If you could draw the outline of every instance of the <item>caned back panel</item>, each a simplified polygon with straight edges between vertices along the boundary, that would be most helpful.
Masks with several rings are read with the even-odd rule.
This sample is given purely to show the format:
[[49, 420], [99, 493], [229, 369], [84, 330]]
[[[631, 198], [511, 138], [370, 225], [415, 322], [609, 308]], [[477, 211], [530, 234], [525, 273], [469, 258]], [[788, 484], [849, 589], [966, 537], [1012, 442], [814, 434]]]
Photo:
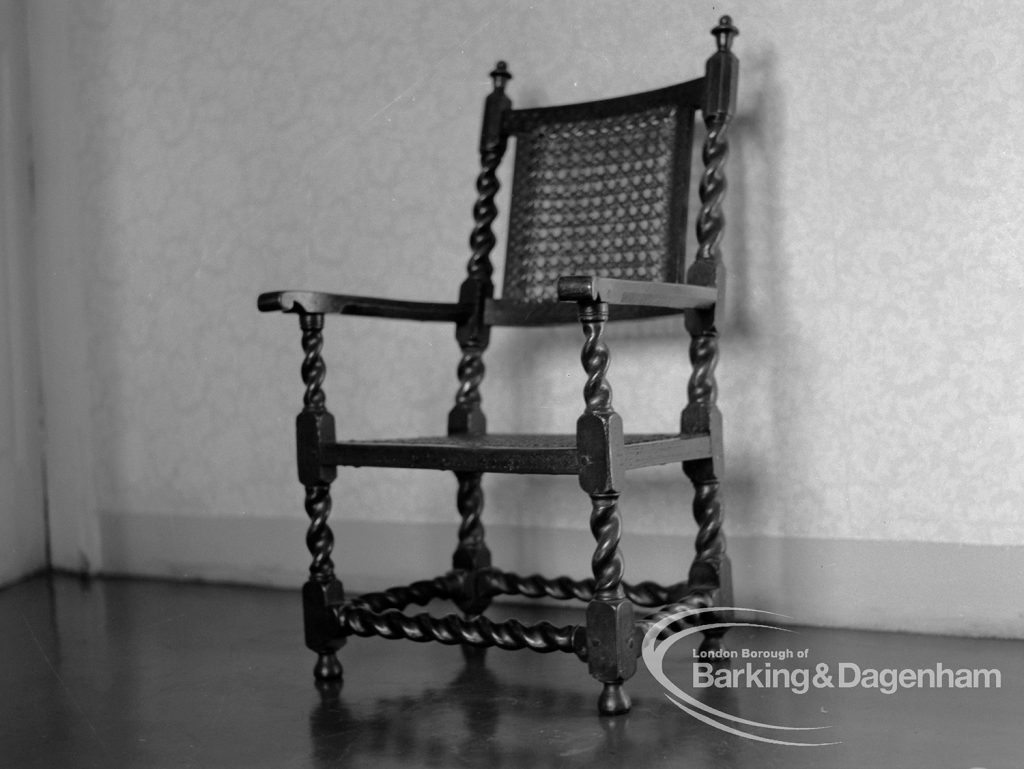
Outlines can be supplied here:
[[687, 196], [694, 115], [702, 81], [693, 82], [630, 97], [574, 105], [510, 111], [505, 128], [516, 141], [503, 298], [530, 303], [557, 302], [556, 283], [560, 275], [595, 275], [627, 279], [677, 282], [683, 280]]

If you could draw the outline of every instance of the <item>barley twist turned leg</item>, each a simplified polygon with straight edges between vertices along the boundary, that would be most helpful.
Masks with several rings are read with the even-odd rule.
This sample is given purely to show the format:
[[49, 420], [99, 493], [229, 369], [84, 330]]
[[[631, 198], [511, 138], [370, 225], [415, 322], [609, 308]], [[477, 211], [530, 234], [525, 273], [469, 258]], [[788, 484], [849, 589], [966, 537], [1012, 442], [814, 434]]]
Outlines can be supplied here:
[[620, 546], [622, 524], [618, 504], [622, 462], [623, 431], [621, 418], [612, 408], [612, 390], [607, 377], [610, 355], [603, 338], [604, 325], [608, 318], [608, 305], [603, 303], [580, 303], [579, 317], [586, 338], [581, 353], [581, 360], [587, 379], [584, 389], [585, 410], [577, 422], [577, 448], [580, 459], [580, 486], [589, 494], [592, 504], [590, 527], [596, 543], [592, 564], [594, 580], [594, 596], [587, 606], [587, 657], [589, 673], [604, 684], [598, 702], [601, 715], [616, 715], [628, 712], [632, 704], [622, 685], [636, 670], [636, 641], [634, 637], [633, 605], [626, 597], [622, 583], [624, 564]]
[[[484, 540], [484, 527], [481, 520], [484, 498], [481, 484], [482, 472], [457, 472], [456, 476], [458, 480], [457, 506], [461, 519], [458, 535], [459, 543], [452, 560], [453, 568], [464, 573], [463, 590], [455, 599], [456, 604], [468, 619], [476, 618], [483, 613], [491, 603], [492, 593], [486, 589], [482, 580], [477, 577], [478, 571], [491, 567], [491, 554]], [[467, 660], [479, 660], [485, 656], [487, 649], [463, 644], [462, 651]]]
[[[682, 432], [688, 434], [705, 433], [711, 435], [712, 457], [683, 463], [683, 469], [694, 485], [693, 515], [698, 525], [695, 547], [696, 553], [689, 575], [690, 590], [700, 592], [704, 600], [722, 605], [731, 603], [731, 579], [722, 526], [719, 474], [722, 466], [721, 417], [717, 407], [717, 386], [715, 375], [719, 351], [714, 308], [687, 311], [687, 328], [691, 336], [690, 353], [692, 371], [688, 387], [688, 404], [682, 415]], [[725, 223], [722, 208], [726, 187], [724, 168], [728, 152], [727, 131], [731, 114], [727, 112], [716, 111], [704, 115], [708, 130], [702, 153], [704, 168], [699, 187], [701, 205], [696, 227], [698, 250], [688, 277], [691, 282], [722, 287], [725, 276], [721, 262], [720, 247]], [[716, 650], [722, 647], [724, 630], [705, 631], [701, 651]], [[726, 33], [734, 30], [723, 22], [718, 32]], [[708, 617], [710, 623], [722, 617]]]
[[323, 314], [302, 314], [300, 318], [302, 345], [305, 355], [301, 371], [305, 387], [304, 406], [296, 421], [296, 428], [300, 482], [305, 486], [305, 509], [310, 521], [305, 541], [312, 557], [308, 580], [302, 589], [306, 646], [319, 655], [314, 670], [315, 678], [320, 681], [340, 679], [343, 671], [335, 652], [344, 644], [344, 636], [334, 610], [345, 599], [342, 583], [336, 579], [332, 557], [334, 538], [328, 520], [331, 510], [330, 484], [336, 477], [336, 467], [322, 464], [321, 457], [322, 447], [335, 443], [334, 418], [326, 409], [323, 387], [326, 369], [321, 353], [323, 344]]

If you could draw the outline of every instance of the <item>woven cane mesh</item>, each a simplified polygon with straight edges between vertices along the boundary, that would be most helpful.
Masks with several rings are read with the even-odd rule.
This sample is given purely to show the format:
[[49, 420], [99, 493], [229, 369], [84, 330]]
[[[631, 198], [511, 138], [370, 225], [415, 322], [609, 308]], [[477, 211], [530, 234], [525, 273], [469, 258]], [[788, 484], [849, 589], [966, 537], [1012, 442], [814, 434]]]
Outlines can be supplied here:
[[678, 104], [664, 104], [641, 111], [580, 119], [567, 110], [564, 115], [557, 110], [519, 111], [515, 121], [516, 151], [503, 298], [526, 302], [557, 301], [557, 277], [584, 274], [638, 280], [675, 280], [682, 246], [672, 241], [680, 223], [671, 217], [685, 217], [685, 211], [672, 211], [674, 185], [679, 182], [675, 167], [677, 130], [689, 131], [689, 125]]

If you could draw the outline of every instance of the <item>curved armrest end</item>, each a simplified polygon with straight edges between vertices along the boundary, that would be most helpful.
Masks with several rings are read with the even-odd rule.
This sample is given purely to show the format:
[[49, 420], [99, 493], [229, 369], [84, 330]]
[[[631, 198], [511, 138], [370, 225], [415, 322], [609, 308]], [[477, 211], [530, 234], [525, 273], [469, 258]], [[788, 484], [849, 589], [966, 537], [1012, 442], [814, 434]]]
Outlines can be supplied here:
[[335, 314], [423, 321], [443, 321], [460, 322], [473, 308], [456, 303], [439, 303], [389, 299], [309, 291], [275, 291], [261, 294], [258, 298], [258, 309], [263, 312], [278, 311], [288, 313], [313, 314]]
[[560, 301], [592, 302], [600, 301], [600, 299], [596, 284], [598, 280], [593, 276], [562, 276], [557, 279], [557, 293]]
[[275, 311], [286, 312], [303, 312], [301, 307], [297, 308], [295, 300], [295, 292], [285, 291], [275, 291], [260, 294], [257, 301], [258, 309], [261, 312], [271, 312]]

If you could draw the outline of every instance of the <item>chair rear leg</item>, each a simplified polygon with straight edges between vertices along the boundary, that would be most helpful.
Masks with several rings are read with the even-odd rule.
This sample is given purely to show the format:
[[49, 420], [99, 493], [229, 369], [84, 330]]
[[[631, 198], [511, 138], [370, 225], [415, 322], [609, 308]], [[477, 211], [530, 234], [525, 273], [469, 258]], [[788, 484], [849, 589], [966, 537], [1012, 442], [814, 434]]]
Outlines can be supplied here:
[[[688, 582], [689, 592], [700, 592], [706, 594], [714, 606], [732, 606], [731, 566], [725, 551], [725, 538], [722, 528], [722, 508], [719, 496], [720, 483], [716, 473], [714, 457], [682, 463], [684, 471], [694, 485], [693, 514], [698, 527], [695, 543], [696, 554], [689, 571]], [[725, 628], [717, 628], [704, 631], [700, 652], [716, 651], [724, 647]], [[707, 619], [708, 623], [722, 621], [723, 615], [711, 614]]]
[[[452, 559], [453, 569], [464, 573], [463, 592], [454, 600], [467, 619], [474, 619], [486, 611], [492, 601], [492, 595], [482, 589], [482, 582], [477, 577], [478, 572], [492, 565], [491, 554], [484, 540], [484, 527], [481, 520], [484, 502], [484, 496], [481, 483], [482, 472], [455, 472], [458, 481], [457, 508], [461, 518], [458, 534], [459, 542]], [[486, 657], [486, 648], [463, 644], [461, 648], [467, 660], [478, 660]]]
[[[470, 575], [477, 571], [491, 567], [491, 554], [484, 540], [484, 527], [481, 520], [484, 502], [484, 497], [481, 484], [482, 472], [455, 472], [459, 485], [457, 495], [457, 506], [461, 519], [458, 535], [459, 542], [452, 559], [453, 569], [466, 572]], [[467, 615], [479, 615], [490, 605], [491, 596], [478, 593], [475, 588], [475, 579], [469, 578], [466, 584], [466, 592], [457, 603]]]

